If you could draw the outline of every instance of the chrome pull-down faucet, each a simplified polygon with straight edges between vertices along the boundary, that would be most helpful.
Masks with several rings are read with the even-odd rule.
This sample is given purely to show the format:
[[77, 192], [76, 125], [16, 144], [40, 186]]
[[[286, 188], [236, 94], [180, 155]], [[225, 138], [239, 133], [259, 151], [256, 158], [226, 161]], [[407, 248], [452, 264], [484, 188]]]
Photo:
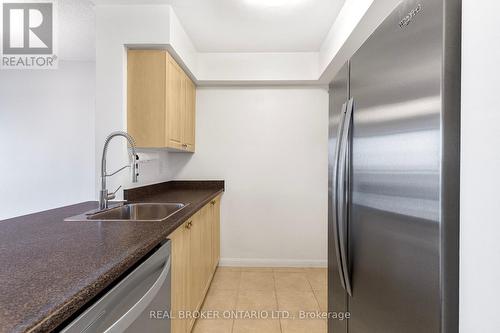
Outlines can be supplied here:
[[[103, 210], [108, 208], [108, 201], [114, 199], [116, 193], [121, 187], [121, 186], [115, 191], [109, 194], [106, 188], [106, 178], [112, 176], [125, 169], [131, 167], [132, 169], [132, 182], [135, 183], [137, 182], [138, 174], [137, 170], [138, 168], [138, 157], [136, 153], [135, 141], [128, 133], [120, 131], [116, 131], [118, 132], [113, 132], [106, 138], [103, 149], [101, 163], [101, 187], [99, 199], [99, 209]], [[117, 170], [109, 174], [106, 173], [106, 156], [109, 144], [112, 139], [117, 136], [121, 136], [127, 139], [129, 145], [130, 145], [132, 152], [131, 156], [132, 160], [132, 164], [124, 166]]]

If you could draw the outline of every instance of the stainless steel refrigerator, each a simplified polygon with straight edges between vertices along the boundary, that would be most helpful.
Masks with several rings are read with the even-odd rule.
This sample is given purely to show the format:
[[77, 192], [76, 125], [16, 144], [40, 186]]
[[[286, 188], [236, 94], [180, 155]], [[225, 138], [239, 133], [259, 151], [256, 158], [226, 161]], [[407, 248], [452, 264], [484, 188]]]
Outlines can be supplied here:
[[329, 151], [329, 255], [328, 300], [330, 313], [349, 312], [350, 319], [328, 319], [328, 333], [415, 333], [458, 332], [459, 154], [460, 132], [460, 72], [461, 4], [459, 0], [402, 1], [344, 66], [330, 85]]

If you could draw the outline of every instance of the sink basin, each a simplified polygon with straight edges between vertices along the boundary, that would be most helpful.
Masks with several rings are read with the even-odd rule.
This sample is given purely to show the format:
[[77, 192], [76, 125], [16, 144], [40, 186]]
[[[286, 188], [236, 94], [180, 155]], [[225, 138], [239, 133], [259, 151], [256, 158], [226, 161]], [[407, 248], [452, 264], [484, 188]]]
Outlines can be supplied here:
[[186, 205], [182, 203], [133, 203], [131, 204], [125, 204], [99, 212], [92, 212], [72, 217], [65, 219], [68, 221], [83, 221], [88, 220], [111, 221], [136, 221], [149, 222], [162, 221], [176, 213], [185, 207]]

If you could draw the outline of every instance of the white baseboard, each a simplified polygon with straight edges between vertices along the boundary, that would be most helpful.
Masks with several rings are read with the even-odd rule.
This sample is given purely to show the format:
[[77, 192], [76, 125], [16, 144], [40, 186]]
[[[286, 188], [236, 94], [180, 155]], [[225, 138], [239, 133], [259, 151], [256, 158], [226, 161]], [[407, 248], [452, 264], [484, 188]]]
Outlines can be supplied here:
[[284, 259], [270, 259], [248, 258], [221, 258], [219, 262], [219, 266], [246, 267], [320, 267], [322, 268], [327, 267], [327, 260], [306, 260]]

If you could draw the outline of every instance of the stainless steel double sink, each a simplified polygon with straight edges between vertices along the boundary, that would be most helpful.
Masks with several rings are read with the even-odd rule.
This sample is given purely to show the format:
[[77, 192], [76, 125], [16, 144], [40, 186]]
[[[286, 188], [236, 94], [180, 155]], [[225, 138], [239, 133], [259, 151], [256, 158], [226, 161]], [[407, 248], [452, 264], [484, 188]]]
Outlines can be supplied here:
[[91, 220], [106, 221], [126, 221], [149, 222], [157, 222], [165, 220], [187, 206], [186, 204], [182, 203], [130, 203], [128, 204], [124, 204], [101, 211], [93, 211], [70, 217], [65, 219], [65, 221], [87, 221]]

